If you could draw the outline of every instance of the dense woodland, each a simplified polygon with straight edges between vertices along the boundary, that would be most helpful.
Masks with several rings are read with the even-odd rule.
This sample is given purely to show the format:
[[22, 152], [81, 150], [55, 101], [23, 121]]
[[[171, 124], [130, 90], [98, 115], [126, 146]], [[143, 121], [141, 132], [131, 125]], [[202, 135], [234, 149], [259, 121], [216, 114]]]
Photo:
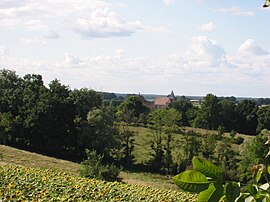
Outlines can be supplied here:
[[[240, 180], [247, 183], [252, 177], [250, 170], [253, 164], [262, 163], [268, 164], [269, 160], [265, 157], [268, 151], [264, 144], [270, 128], [270, 106], [267, 106], [269, 99], [247, 100], [238, 101], [233, 97], [225, 97], [219, 98], [212, 94], [207, 94], [201, 106], [193, 106], [191, 102], [183, 96], [170, 105], [168, 109], [157, 109], [151, 110], [142, 104], [138, 96], [130, 95], [126, 99], [117, 96], [113, 93], [103, 93], [85, 88], [73, 90], [56, 79], [50, 82], [48, 86], [45, 86], [41, 75], [31, 74], [20, 77], [14, 71], [6, 70], [0, 70], [0, 143], [14, 147], [79, 162], [86, 158], [85, 150], [95, 151], [98, 155], [102, 155], [102, 161], [113, 163], [126, 169], [135, 168], [155, 172], [173, 174], [183, 171], [191, 164], [191, 160], [194, 155], [201, 156], [213, 162], [226, 170], [228, 179]], [[144, 143], [149, 145], [149, 153], [151, 157], [146, 161], [136, 162], [134, 150], [137, 132], [136, 128], [148, 128], [150, 141]], [[203, 134], [190, 127], [217, 130], [215, 134]], [[252, 140], [246, 142], [244, 137], [237, 133], [252, 135]]]

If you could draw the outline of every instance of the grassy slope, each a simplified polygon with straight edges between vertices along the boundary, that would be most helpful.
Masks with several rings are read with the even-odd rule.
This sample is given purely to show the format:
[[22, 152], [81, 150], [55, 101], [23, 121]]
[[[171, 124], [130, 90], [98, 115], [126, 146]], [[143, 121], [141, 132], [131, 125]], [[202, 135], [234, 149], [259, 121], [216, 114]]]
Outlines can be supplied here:
[[[13, 164], [20, 165], [28, 167], [37, 168], [44, 168], [63, 171], [70, 174], [74, 176], [78, 176], [78, 172], [80, 165], [72, 162], [54, 158], [34, 153], [29, 152], [2, 145], [0, 145], [0, 154], [2, 154], [3, 158], [0, 158], [0, 164]], [[170, 178], [168, 177], [157, 174], [146, 173], [130, 172], [120, 172], [120, 176], [124, 182], [131, 184], [135, 184], [149, 186], [161, 189], [177, 190], [177, 186], [172, 183]]]
[[2, 145], [0, 145], [0, 154], [2, 154], [2, 159], [0, 159], [0, 163], [5, 164], [15, 164], [24, 166], [28, 167], [41, 168], [54, 169], [63, 171], [73, 175], [77, 175], [80, 165], [72, 162], [67, 161], [46, 156], [21, 150], [6, 146]]

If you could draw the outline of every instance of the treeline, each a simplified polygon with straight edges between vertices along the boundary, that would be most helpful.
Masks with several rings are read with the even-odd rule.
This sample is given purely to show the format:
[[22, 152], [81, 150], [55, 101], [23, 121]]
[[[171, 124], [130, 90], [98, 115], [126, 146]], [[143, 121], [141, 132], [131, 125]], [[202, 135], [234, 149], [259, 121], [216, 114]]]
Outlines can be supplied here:
[[[152, 139], [140, 144], [148, 144], [148, 151], [150, 158], [140, 166], [151, 171], [166, 173], [176, 173], [182, 171], [189, 165], [193, 155], [199, 155], [220, 165], [229, 172], [227, 176], [240, 178], [246, 181], [249, 177], [248, 165], [266, 160], [261, 158], [268, 149], [264, 150], [262, 139], [266, 138], [267, 131], [262, 133], [262, 129], [270, 129], [270, 106], [258, 106], [253, 100], [243, 100], [239, 102], [231, 98], [219, 98], [209, 93], [200, 106], [193, 106], [191, 102], [183, 97], [172, 103], [168, 109], [157, 109], [151, 110], [143, 105], [139, 97], [135, 95], [130, 95], [125, 99], [117, 96], [113, 93], [102, 93], [86, 88], [72, 90], [68, 86], [61, 84], [59, 80], [55, 79], [45, 86], [41, 75], [28, 74], [23, 77], [19, 77], [16, 72], [4, 69], [0, 71], [0, 143], [11, 146], [52, 156], [76, 161], [80, 161], [86, 158], [85, 150], [94, 151], [98, 158], [107, 164], [113, 162], [126, 168], [134, 166], [135, 156], [134, 152], [135, 144], [136, 130], [132, 130], [130, 126], [143, 126], [151, 129], [151, 134], [144, 134]], [[244, 145], [243, 153], [237, 154], [231, 144], [241, 144], [244, 138], [236, 137], [236, 132], [253, 135], [258, 134], [252, 143]], [[218, 135], [210, 135], [203, 136], [197, 132], [183, 130], [181, 126], [190, 126], [208, 129], [218, 130]], [[231, 133], [229, 138], [224, 135], [226, 131]], [[241, 175], [237, 172], [241, 170]]]
[[48, 87], [45, 86], [41, 75], [32, 74], [28, 74], [21, 78], [14, 71], [2, 70], [0, 72], [0, 143], [23, 149], [54, 156], [71, 159], [79, 159], [83, 157], [85, 149], [89, 147], [109, 157], [108, 151], [115, 145], [113, 136], [117, 134], [117, 130], [114, 125], [113, 113], [108, 109], [102, 108], [102, 99], [101, 94], [93, 90], [84, 88], [71, 90], [68, 86], [61, 84], [58, 80], [54, 80], [49, 83]]
[[[213, 130], [221, 130], [225, 132], [229, 132], [234, 131], [239, 133], [246, 134], [255, 135], [260, 133], [264, 129], [270, 129], [270, 106], [262, 106], [255, 102], [255, 100], [246, 99], [238, 102], [231, 97], [225, 98], [219, 98], [213, 94], [209, 94], [204, 98], [204, 102], [199, 107], [193, 106], [189, 100], [185, 99], [181, 99], [171, 104], [170, 107], [177, 109], [182, 115], [182, 125]], [[261, 101], [265, 99], [260, 99]]]

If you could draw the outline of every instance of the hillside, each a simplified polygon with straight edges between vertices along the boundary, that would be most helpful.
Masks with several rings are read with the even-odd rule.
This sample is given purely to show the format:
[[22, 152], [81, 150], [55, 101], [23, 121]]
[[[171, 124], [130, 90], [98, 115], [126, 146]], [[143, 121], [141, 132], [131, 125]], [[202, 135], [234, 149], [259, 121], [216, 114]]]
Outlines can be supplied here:
[[[20, 150], [6, 146], [0, 145], [0, 153], [2, 156], [0, 162], [0, 172], [3, 180], [0, 189], [0, 197], [9, 200], [45, 200], [55, 198], [60, 201], [62, 200], [101, 201], [107, 200], [108, 201], [190, 201], [194, 201], [194, 195], [189, 194], [178, 191], [164, 190], [142, 185], [131, 185], [124, 183], [113, 182], [113, 183], [96, 180], [92, 180], [81, 178], [77, 176], [78, 164], [25, 151]], [[147, 184], [151, 186], [151, 182]]]

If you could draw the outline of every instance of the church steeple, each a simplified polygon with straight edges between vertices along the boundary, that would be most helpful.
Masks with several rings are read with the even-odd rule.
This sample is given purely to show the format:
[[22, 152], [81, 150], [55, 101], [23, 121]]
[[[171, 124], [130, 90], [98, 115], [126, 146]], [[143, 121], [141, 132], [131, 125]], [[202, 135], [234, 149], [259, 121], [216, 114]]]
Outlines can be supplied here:
[[168, 97], [173, 100], [176, 100], [176, 98], [174, 94], [173, 90], [170, 92], [172, 93], [167, 96]]

